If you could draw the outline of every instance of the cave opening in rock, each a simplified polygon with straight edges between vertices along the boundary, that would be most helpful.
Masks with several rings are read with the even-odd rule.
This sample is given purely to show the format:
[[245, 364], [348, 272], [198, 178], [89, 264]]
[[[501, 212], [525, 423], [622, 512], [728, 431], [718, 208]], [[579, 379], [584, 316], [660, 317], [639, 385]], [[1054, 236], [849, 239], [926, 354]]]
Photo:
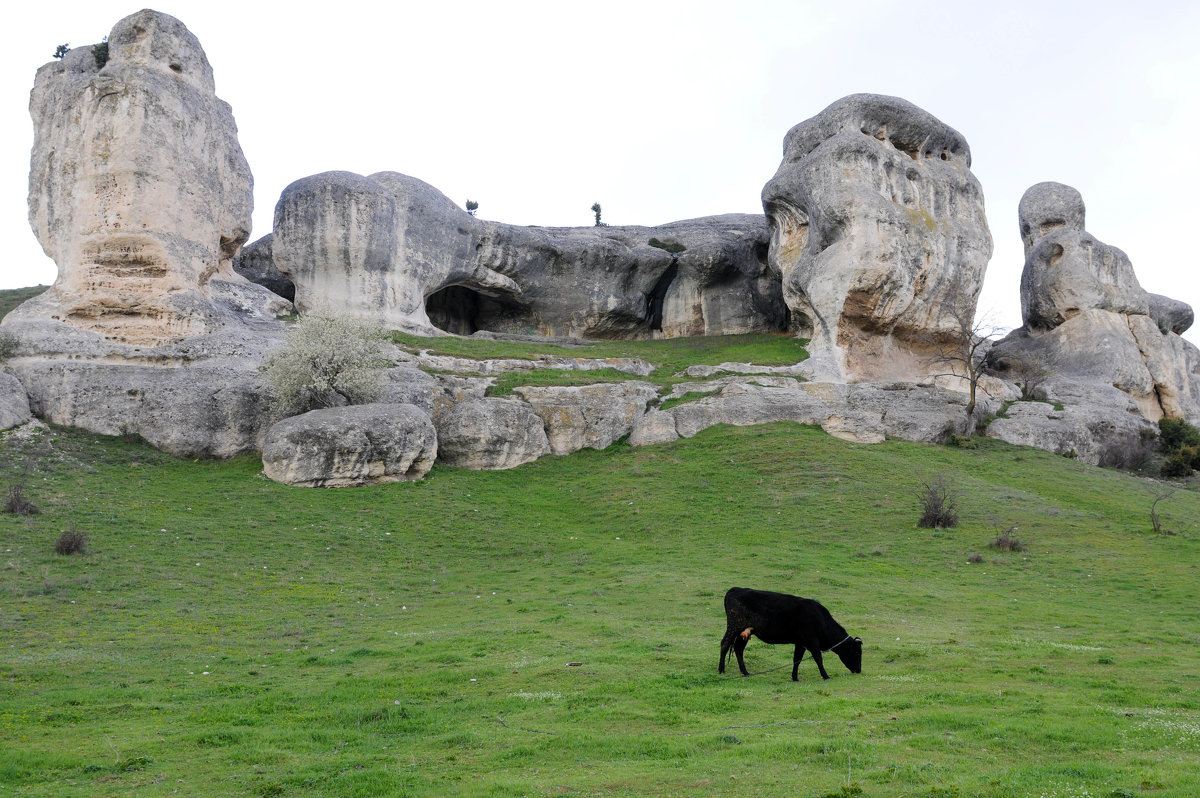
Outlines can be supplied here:
[[482, 330], [493, 332], [508, 332], [521, 331], [529, 324], [524, 308], [511, 300], [487, 295], [468, 287], [460, 285], [451, 285], [438, 290], [426, 298], [426, 313], [431, 323], [439, 329], [449, 333], [466, 336]]
[[677, 258], [673, 258], [671, 264], [659, 278], [647, 297], [647, 321], [651, 331], [662, 332], [662, 326], [663, 308], [667, 292], [677, 276], [679, 270]]

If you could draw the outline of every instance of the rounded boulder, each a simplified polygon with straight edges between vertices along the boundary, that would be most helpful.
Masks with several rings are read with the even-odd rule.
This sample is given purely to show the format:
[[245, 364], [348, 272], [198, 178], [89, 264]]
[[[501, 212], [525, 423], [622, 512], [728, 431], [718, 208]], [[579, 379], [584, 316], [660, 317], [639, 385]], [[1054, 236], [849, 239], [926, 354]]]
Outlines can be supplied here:
[[273, 480], [285, 484], [310, 487], [335, 487], [358, 486], [383, 482], [419, 480], [429, 471], [437, 455], [437, 434], [431, 418], [413, 404], [369, 404], [316, 410], [280, 421], [268, 429], [263, 451], [264, 473]]

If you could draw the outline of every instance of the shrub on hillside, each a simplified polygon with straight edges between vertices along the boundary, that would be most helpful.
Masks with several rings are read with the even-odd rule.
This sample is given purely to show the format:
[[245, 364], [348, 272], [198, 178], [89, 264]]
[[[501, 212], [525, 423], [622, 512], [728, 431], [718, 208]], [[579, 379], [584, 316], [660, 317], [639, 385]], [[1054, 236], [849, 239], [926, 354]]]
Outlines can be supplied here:
[[382, 371], [393, 363], [387, 354], [387, 338], [382, 330], [352, 319], [323, 316], [304, 316], [296, 324], [284, 344], [270, 354], [261, 367], [269, 382], [273, 410], [280, 416], [293, 416], [316, 409], [369, 402], [379, 395], [382, 385]]
[[922, 508], [922, 512], [917, 525], [924, 528], [952, 528], [958, 524], [957, 500], [954, 492], [941, 474], [931, 480], [922, 482], [917, 494]]
[[26, 516], [38, 513], [38, 509], [36, 505], [25, 497], [23, 490], [23, 481], [11, 484], [8, 488], [4, 508], [5, 512], [13, 514]]
[[1166, 458], [1161, 470], [1162, 476], [1173, 477], [1186, 477], [1195, 469], [1200, 466], [1200, 430], [1183, 419], [1173, 418], [1164, 418], [1159, 421], [1159, 436], [1160, 446]]
[[1153, 457], [1155, 444], [1153, 436], [1130, 434], [1117, 437], [1110, 441], [1101, 449], [1098, 459], [1098, 465], [1102, 467], [1133, 471], [1140, 471], [1148, 465]]
[[1185, 446], [1200, 446], [1200, 430], [1183, 419], [1179, 418], [1164, 418], [1158, 421], [1160, 441], [1163, 450], [1167, 452], [1174, 452]]
[[77, 529], [73, 522], [68, 529], [62, 532], [55, 544], [55, 550], [58, 555], [65, 555], [82, 554], [86, 552], [87, 546], [87, 537], [85, 533]]

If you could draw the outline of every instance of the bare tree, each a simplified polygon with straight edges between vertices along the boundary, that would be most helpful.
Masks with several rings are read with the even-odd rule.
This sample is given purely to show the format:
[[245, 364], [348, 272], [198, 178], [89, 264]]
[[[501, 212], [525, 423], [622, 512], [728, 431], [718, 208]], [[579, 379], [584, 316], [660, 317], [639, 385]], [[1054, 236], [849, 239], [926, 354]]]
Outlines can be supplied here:
[[980, 380], [987, 372], [986, 355], [993, 342], [1008, 329], [994, 324], [986, 317], [977, 321], [973, 303], [954, 300], [962, 298], [951, 294], [944, 301], [942, 314], [953, 322], [948, 328], [928, 335], [927, 340], [933, 353], [933, 362], [943, 371], [930, 375], [936, 377], [951, 377], [960, 379], [967, 384], [969, 398], [966, 408], [966, 435], [973, 433], [976, 423], [975, 413], [978, 396]]
[[1152, 489], [1154, 498], [1151, 505], [1150, 511], [1150, 515], [1153, 531], [1157, 534], [1174, 534], [1162, 528], [1162, 520], [1158, 514], [1157, 508], [1160, 502], [1171, 499], [1174, 495], [1176, 491], [1175, 487], [1163, 485], [1159, 483], [1155, 483]]
[[1005, 359], [1003, 364], [1010, 375], [1013, 382], [1021, 389], [1021, 400], [1029, 400], [1043, 398], [1039, 394], [1043, 385], [1050, 376], [1052, 372], [1044, 357], [1036, 353], [1028, 353], [1018, 356]]

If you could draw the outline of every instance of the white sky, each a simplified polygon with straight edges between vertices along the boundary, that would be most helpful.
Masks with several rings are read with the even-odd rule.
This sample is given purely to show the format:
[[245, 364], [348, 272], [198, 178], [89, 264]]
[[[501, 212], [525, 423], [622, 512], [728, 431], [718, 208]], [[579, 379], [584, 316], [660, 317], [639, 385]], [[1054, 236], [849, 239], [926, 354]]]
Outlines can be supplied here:
[[[427, 181], [459, 203], [478, 200], [480, 217], [516, 224], [590, 225], [596, 200], [608, 224], [655, 224], [717, 213], [761, 213], [760, 190], [778, 167], [785, 132], [848, 93], [867, 92], [902, 96], [965, 134], [984, 190], [995, 248], [979, 307], [1000, 325], [1018, 327], [1022, 253], [1016, 222], [1018, 198], [1032, 184], [1051, 179], [1079, 188], [1088, 207], [1088, 231], [1129, 254], [1143, 287], [1200, 306], [1200, 278], [1190, 237], [1200, 179], [1200, 2], [1026, 2], [763, 1], [492, 2], [420, 0], [262, 3], [252, 0], [164, 0], [153, 7], [180, 18], [200, 40], [214, 68], [218, 95], [232, 104], [242, 146], [255, 177], [254, 240], [270, 231], [274, 203], [289, 182], [324, 170], [399, 171]], [[139, 9], [102, 0], [58, 0], [5, 10], [6, 40], [0, 51], [4, 129], [0, 151], [0, 230], [8, 253], [0, 266], [0, 289], [53, 282], [56, 272], [27, 225], [26, 198], [32, 127], [27, 108], [35, 72], [61, 42], [83, 47], [99, 41], [120, 18]]]

